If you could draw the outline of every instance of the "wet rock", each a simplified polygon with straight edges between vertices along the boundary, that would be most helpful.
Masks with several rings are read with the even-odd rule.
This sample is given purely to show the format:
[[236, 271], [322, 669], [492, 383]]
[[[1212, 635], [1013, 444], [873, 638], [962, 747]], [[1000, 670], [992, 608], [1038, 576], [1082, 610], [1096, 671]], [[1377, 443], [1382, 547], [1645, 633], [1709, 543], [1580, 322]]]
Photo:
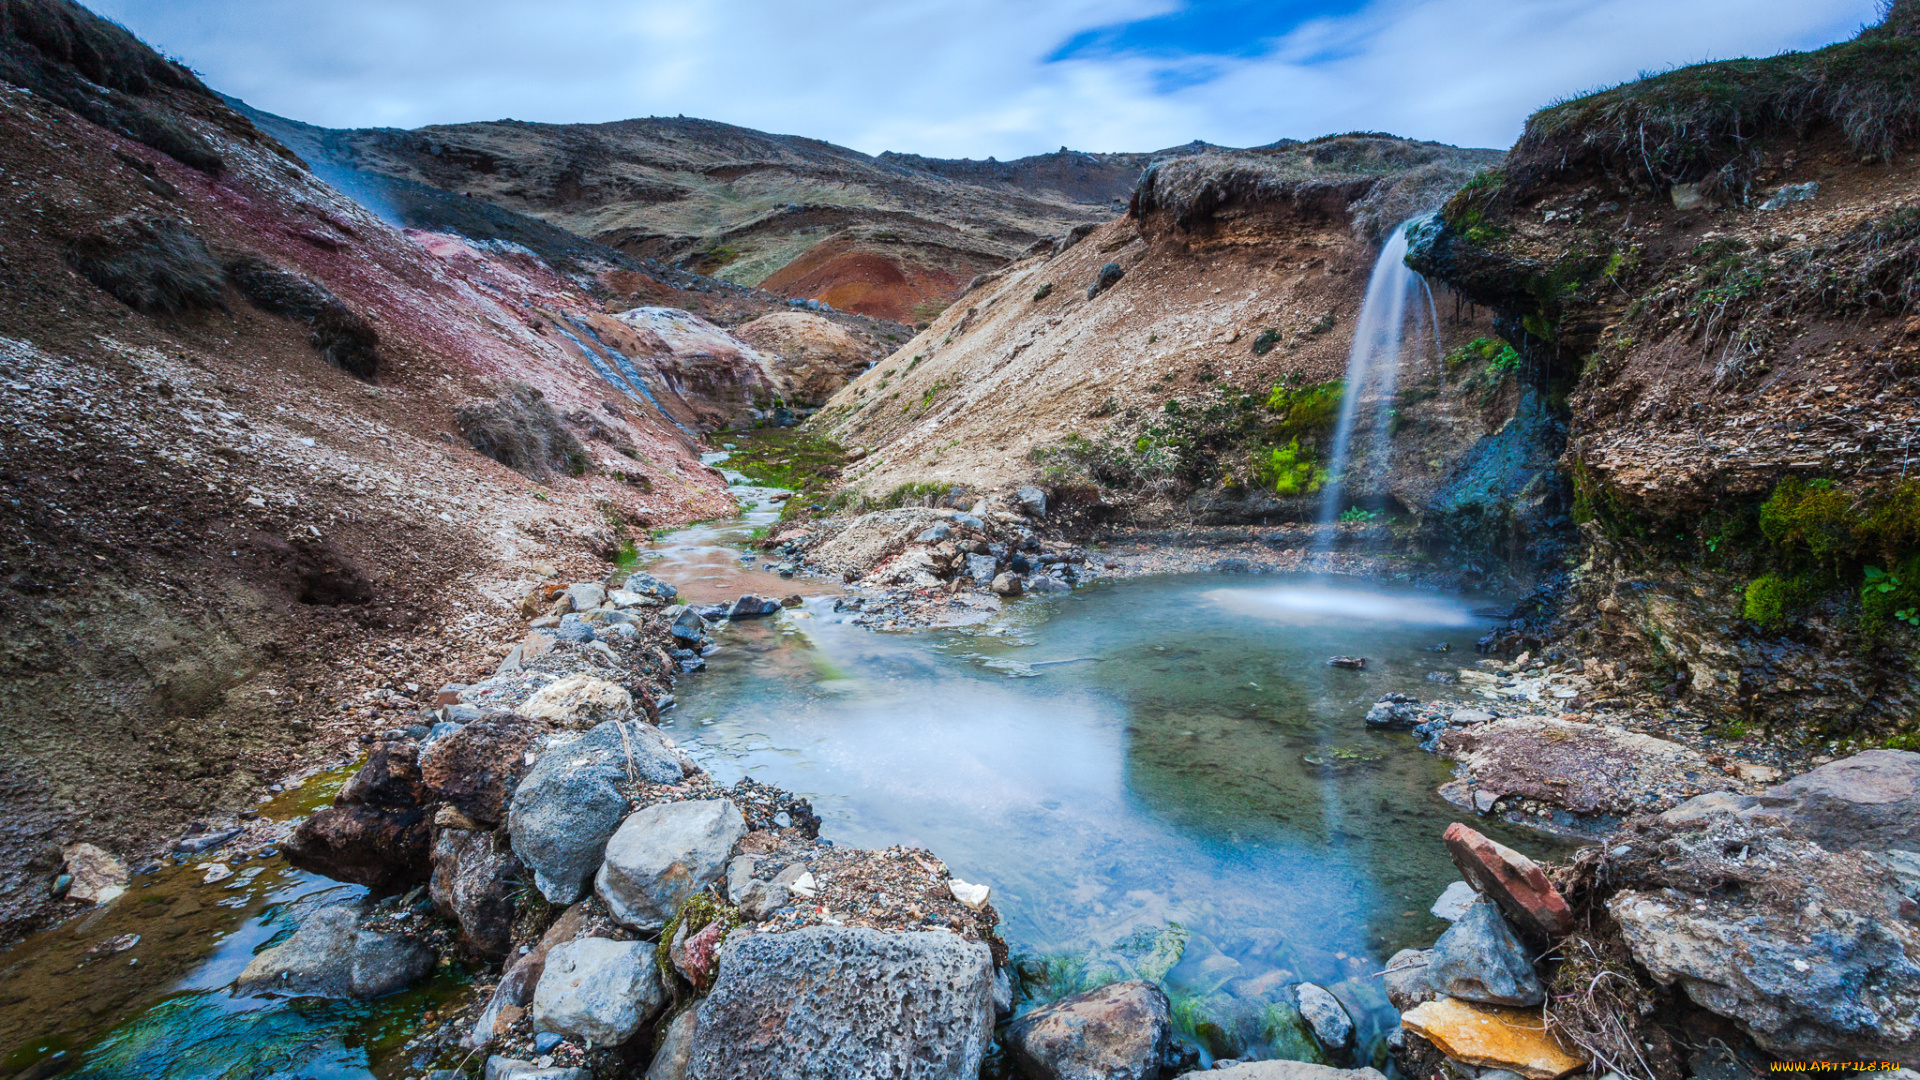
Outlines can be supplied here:
[[648, 932], [661, 929], [685, 900], [722, 874], [733, 847], [747, 831], [743, 816], [729, 799], [711, 799], [654, 804], [627, 816], [605, 846], [605, 856], [595, 880], [595, 893], [606, 903], [613, 918], [624, 925]]
[[1457, 881], [1449, 884], [1430, 908], [1430, 913], [1435, 917], [1451, 922], [1460, 918], [1479, 895], [1466, 881]]
[[628, 802], [616, 786], [630, 776], [656, 783], [676, 783], [683, 775], [679, 760], [657, 730], [646, 724], [610, 722], [598, 726], [580, 738], [545, 752], [522, 779], [511, 799], [508, 818], [514, 853], [533, 874], [535, 885], [550, 902], [565, 904], [581, 899], [600, 864], [607, 841], [627, 814]]
[[842, 1080], [976, 1080], [993, 1031], [993, 960], [987, 945], [944, 931], [885, 933], [864, 928], [817, 926], [785, 933], [733, 935], [721, 949], [717, 984], [700, 1009], [689, 1074], [704, 1080], [752, 1080], [780, 1076], [829, 1076]]
[[1353, 1044], [1355, 1032], [1353, 1022], [1345, 1007], [1326, 989], [1311, 983], [1300, 983], [1296, 990], [1299, 1011], [1322, 1046], [1330, 1051], [1344, 1050]]
[[727, 617], [734, 620], [758, 618], [773, 615], [780, 611], [782, 605], [778, 600], [765, 598], [747, 594], [736, 599], [727, 612]]
[[1385, 1080], [1384, 1075], [1371, 1067], [1348, 1070], [1302, 1061], [1253, 1061], [1235, 1063], [1222, 1068], [1218, 1067], [1202, 1072], [1191, 1072], [1182, 1075], [1178, 1080]]
[[213, 830], [189, 835], [175, 841], [171, 846], [172, 850], [182, 854], [196, 854], [217, 849], [244, 833], [244, 828], [237, 826]]
[[1071, 592], [1073, 587], [1060, 579], [1047, 574], [1041, 574], [1035, 576], [1028, 581], [1026, 587], [1029, 592], [1044, 594]]
[[1023, 583], [1020, 577], [1010, 572], [1002, 572], [993, 579], [990, 587], [995, 594], [1007, 597], [1015, 597], [1021, 595], [1023, 591]]
[[672, 601], [677, 595], [677, 588], [648, 573], [634, 573], [626, 581], [624, 587], [626, 591], [654, 596], [666, 601]]
[[420, 755], [419, 766], [422, 782], [431, 795], [450, 804], [474, 822], [491, 827], [504, 822], [508, 801], [527, 768], [526, 759], [546, 725], [508, 717], [481, 719], [429, 744]]
[[537, 691], [522, 704], [518, 711], [527, 717], [551, 723], [560, 728], [588, 729], [609, 721], [631, 721], [635, 719], [634, 702], [629, 692], [612, 681], [578, 672], [560, 679]]
[[696, 1008], [687, 1008], [673, 1018], [648, 1067], [644, 1080], [688, 1080], [690, 1059], [698, 1017]]
[[87, 843], [78, 843], [65, 849], [65, 873], [71, 877], [65, 892], [69, 898], [96, 904], [108, 903], [125, 892], [132, 878], [126, 864], [100, 847]]
[[689, 607], [676, 615], [670, 625], [669, 632], [678, 641], [696, 646], [707, 633], [709, 626], [707, 619]]
[[535, 1031], [556, 1033], [593, 1046], [605, 1047], [623, 1044], [660, 1011], [665, 1001], [650, 946], [642, 942], [620, 942], [590, 936], [555, 946], [549, 952], [533, 1000], [532, 1021]]
[[1161, 988], [1141, 980], [1131, 980], [1077, 994], [1028, 1012], [1008, 1028], [1003, 1045], [1016, 1065], [1037, 1080], [1152, 1080], [1159, 1075], [1171, 1032], [1170, 1004]]
[[1042, 518], [1047, 514], [1047, 498], [1045, 492], [1035, 486], [1023, 486], [1014, 493], [1014, 504], [1020, 511], [1028, 516]]
[[1366, 669], [1367, 661], [1365, 657], [1345, 656], [1334, 656], [1328, 658], [1326, 662], [1327, 666], [1331, 667], [1358, 670]]
[[1431, 950], [1402, 949], [1389, 960], [1383, 976], [1386, 993], [1390, 1002], [1397, 1011], [1404, 1012], [1423, 1002], [1432, 1000], [1437, 996], [1427, 977], [1427, 968], [1431, 955]]
[[1555, 1080], [1585, 1066], [1586, 1059], [1561, 1044], [1548, 1032], [1541, 1010], [1476, 1004], [1444, 997], [1418, 1005], [1402, 1016], [1402, 1027], [1426, 1039], [1449, 1058], [1487, 1068], [1509, 1070], [1531, 1080]]
[[1428, 983], [1444, 995], [1476, 1002], [1514, 1006], [1540, 1005], [1544, 999], [1543, 988], [1526, 950], [1492, 901], [1482, 898], [1471, 904], [1432, 948], [1426, 975]]
[[1469, 884], [1498, 903], [1503, 912], [1526, 934], [1543, 939], [1560, 938], [1573, 930], [1573, 917], [1569, 906], [1532, 860], [1462, 824], [1454, 822], [1445, 832], [1444, 839], [1451, 858]]
[[1421, 721], [1418, 699], [1402, 694], [1387, 694], [1380, 698], [1367, 712], [1364, 721], [1367, 728], [1387, 730], [1410, 730]]
[[514, 911], [513, 894], [519, 887], [520, 866], [505, 838], [498, 833], [445, 828], [436, 831], [431, 853], [430, 897], [436, 909], [459, 924], [469, 944], [479, 953], [502, 957], [509, 948]]
[[287, 941], [254, 957], [237, 979], [236, 990], [251, 993], [269, 992], [291, 996], [374, 998], [402, 989], [425, 975], [434, 965], [434, 953], [423, 945], [403, 935], [362, 930], [358, 925], [358, 912], [351, 906], [337, 905], [313, 913]]
[[483, 1080], [594, 1080], [589, 1069], [574, 1067], [542, 1066], [534, 1062], [494, 1055], [489, 1057], [484, 1068]]
[[364, 805], [338, 805], [321, 809], [297, 826], [280, 849], [292, 866], [338, 880], [364, 885], [378, 892], [392, 892], [425, 881], [429, 872], [429, 823], [422, 808], [388, 810]]

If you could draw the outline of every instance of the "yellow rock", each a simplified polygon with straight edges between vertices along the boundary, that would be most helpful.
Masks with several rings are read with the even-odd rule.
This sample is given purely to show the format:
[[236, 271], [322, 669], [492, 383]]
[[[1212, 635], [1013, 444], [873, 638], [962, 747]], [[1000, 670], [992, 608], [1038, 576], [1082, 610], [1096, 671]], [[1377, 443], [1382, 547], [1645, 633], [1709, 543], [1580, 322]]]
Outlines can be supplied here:
[[1445, 997], [1420, 1004], [1402, 1016], [1402, 1027], [1429, 1040], [1446, 1056], [1472, 1065], [1510, 1070], [1533, 1080], [1556, 1080], [1588, 1064], [1584, 1058], [1570, 1052], [1546, 1030], [1542, 1010], [1477, 1004]]

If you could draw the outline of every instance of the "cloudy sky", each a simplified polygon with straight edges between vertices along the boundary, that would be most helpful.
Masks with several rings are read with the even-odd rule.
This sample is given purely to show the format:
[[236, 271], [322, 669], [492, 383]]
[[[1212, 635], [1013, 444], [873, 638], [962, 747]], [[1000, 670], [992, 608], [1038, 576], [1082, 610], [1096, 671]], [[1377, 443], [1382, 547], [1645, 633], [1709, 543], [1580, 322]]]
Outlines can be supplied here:
[[1198, 139], [1234, 147], [1363, 128], [1466, 145], [1506, 147], [1532, 109], [1560, 97], [1695, 61], [1817, 47], [1850, 36], [1875, 14], [1872, 0], [915, 0], [306, 0], [91, 0], [91, 5], [203, 74], [211, 85], [266, 110], [325, 126], [404, 126], [500, 118], [571, 123], [679, 113], [827, 140], [871, 153], [892, 150], [947, 157], [1010, 157], [1055, 149], [1150, 150]]

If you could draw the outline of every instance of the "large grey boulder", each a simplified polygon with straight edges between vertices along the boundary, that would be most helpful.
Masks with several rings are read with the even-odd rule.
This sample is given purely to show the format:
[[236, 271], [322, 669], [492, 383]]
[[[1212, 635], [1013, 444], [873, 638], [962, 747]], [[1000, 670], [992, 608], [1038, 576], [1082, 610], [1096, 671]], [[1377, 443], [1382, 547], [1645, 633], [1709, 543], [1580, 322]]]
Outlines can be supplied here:
[[1382, 1074], [1371, 1067], [1349, 1070], [1299, 1061], [1256, 1061], [1239, 1063], [1225, 1068], [1184, 1074], [1179, 1080], [1387, 1080]]
[[625, 590], [634, 593], [649, 594], [670, 601], [677, 595], [677, 588], [648, 573], [641, 572], [630, 575], [625, 584]]
[[313, 913], [287, 941], [256, 956], [236, 980], [236, 990], [249, 993], [270, 992], [294, 996], [376, 998], [403, 988], [425, 975], [435, 965], [434, 953], [424, 945], [402, 935], [361, 930], [358, 925], [359, 912], [350, 905], [335, 905]]
[[659, 732], [647, 724], [610, 722], [599, 725], [578, 739], [545, 752], [521, 780], [512, 797], [508, 817], [513, 852], [532, 873], [535, 886], [553, 904], [571, 904], [586, 895], [588, 883], [600, 863], [606, 842], [626, 815], [629, 804], [616, 785], [631, 778], [660, 783], [676, 783], [684, 776], [678, 759]]
[[1003, 1041], [1012, 1060], [1028, 1075], [1039, 1080], [1153, 1080], [1161, 1073], [1171, 1033], [1170, 1001], [1159, 987], [1143, 980], [1132, 980], [1099, 987], [1030, 1011], [1010, 1026]]
[[1336, 1051], [1352, 1046], [1355, 1036], [1354, 1024], [1347, 1010], [1328, 990], [1311, 983], [1300, 983], [1296, 991], [1299, 1011], [1316, 1038], [1325, 1049]]
[[1042, 489], [1032, 486], [1022, 486], [1015, 492], [1014, 501], [1023, 514], [1033, 517], [1045, 517], [1047, 510], [1047, 497]]
[[943, 930], [887, 934], [866, 928], [816, 926], [782, 934], [732, 934], [720, 952], [716, 986], [699, 1010], [689, 1080], [761, 1080], [772, 1077], [814, 1080], [976, 1080], [994, 1028], [993, 963], [989, 947]]
[[611, 916], [621, 924], [649, 932], [662, 929], [686, 899], [722, 875], [733, 847], [747, 832], [741, 812], [727, 798], [655, 804], [641, 809], [626, 818], [605, 846], [604, 860], [595, 879], [595, 892], [607, 905]]
[[1544, 991], [1526, 950], [1493, 901], [1483, 898], [1474, 901], [1433, 946], [1426, 971], [1426, 981], [1437, 991], [1451, 997], [1492, 1004], [1515, 1006], [1534, 1006], [1544, 1002]]
[[566, 591], [573, 612], [582, 612], [592, 610], [601, 606], [607, 599], [607, 591], [601, 584], [588, 582], [570, 585]]
[[1795, 830], [1830, 851], [1895, 849], [1920, 852], [1920, 753], [1878, 748], [1830, 763], [1769, 789], [1753, 799], [1753, 816], [1784, 817]]
[[643, 942], [623, 942], [589, 936], [551, 947], [533, 999], [532, 1022], [535, 1032], [549, 1032], [580, 1040], [590, 1046], [616, 1046], [624, 1043], [659, 1012], [665, 1001], [651, 947]]

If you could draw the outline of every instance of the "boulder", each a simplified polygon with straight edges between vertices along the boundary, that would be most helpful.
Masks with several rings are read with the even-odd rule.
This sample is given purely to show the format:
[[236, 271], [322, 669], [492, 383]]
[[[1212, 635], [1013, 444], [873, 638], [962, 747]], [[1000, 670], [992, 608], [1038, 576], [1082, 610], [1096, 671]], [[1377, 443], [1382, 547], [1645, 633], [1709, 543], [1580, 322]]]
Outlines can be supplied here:
[[677, 588], [650, 574], [644, 573], [634, 573], [626, 581], [624, 587], [626, 591], [651, 595], [670, 602], [677, 594]]
[[592, 642], [596, 636], [593, 627], [578, 614], [569, 614], [562, 617], [558, 625], [552, 629], [552, 635], [557, 641], [581, 644]]
[[609, 680], [578, 672], [557, 680], [533, 694], [519, 707], [519, 712], [527, 717], [551, 723], [559, 728], [588, 729], [609, 721], [631, 721], [635, 719], [633, 698], [627, 690]]
[[1348, 1070], [1307, 1062], [1278, 1060], [1242, 1062], [1201, 1072], [1191, 1072], [1183, 1075], [1179, 1080], [1387, 1080], [1382, 1074], [1371, 1067]]
[[853, 1080], [976, 1080], [992, 1038], [994, 963], [988, 946], [942, 930], [889, 933], [857, 927], [815, 926], [785, 933], [732, 935], [721, 950], [718, 980], [699, 1012], [689, 1074], [698, 1080], [762, 1080], [767, 1077], [814, 1076]]
[[459, 924], [469, 944], [479, 953], [503, 957], [509, 948], [514, 909], [513, 894], [519, 887], [520, 866], [505, 838], [496, 832], [441, 828], [436, 831], [431, 852], [430, 896], [436, 909]]
[[409, 808], [421, 805], [426, 797], [418, 763], [419, 745], [415, 740], [403, 737], [387, 737], [375, 742], [370, 748], [367, 759], [336, 795], [335, 805], [360, 805], [383, 808]]
[[533, 998], [532, 1019], [534, 1031], [556, 1033], [592, 1046], [606, 1047], [624, 1044], [661, 1010], [665, 1000], [649, 944], [642, 942], [622, 942], [590, 936], [551, 947]]
[[1086, 296], [1090, 300], [1110, 288], [1122, 278], [1124, 270], [1118, 263], [1108, 262], [1101, 267], [1095, 279], [1088, 287]]
[[1369, 709], [1364, 718], [1367, 728], [1385, 730], [1410, 730], [1420, 723], [1419, 700], [1404, 694], [1391, 693], [1382, 697]]
[[669, 1025], [648, 1067], [644, 1080], [688, 1080], [690, 1058], [698, 1017], [696, 1008], [687, 1008], [677, 1015]]
[[78, 843], [65, 848], [65, 872], [73, 877], [66, 894], [70, 898], [96, 904], [105, 904], [123, 894], [130, 883], [131, 876], [126, 864], [100, 847], [87, 843]]
[[1450, 824], [1443, 837], [1450, 855], [1468, 883], [1481, 893], [1493, 899], [1524, 933], [1543, 940], [1561, 937], [1571, 932], [1574, 925], [1571, 909], [1538, 866], [1525, 856], [1460, 823]]
[[1586, 1059], [1550, 1035], [1541, 1010], [1476, 1004], [1443, 997], [1416, 1006], [1402, 1016], [1402, 1026], [1432, 1043], [1445, 1056], [1476, 1066], [1513, 1071], [1528, 1080], [1555, 1080], [1587, 1065]]
[[697, 646], [708, 630], [708, 621], [697, 612], [689, 608], [682, 611], [674, 618], [669, 628], [671, 636], [683, 643]]
[[432, 796], [448, 803], [474, 822], [491, 827], [505, 822], [509, 798], [528, 767], [527, 758], [546, 725], [509, 717], [492, 717], [464, 725], [456, 732], [431, 742], [419, 755], [420, 779]]
[[1027, 591], [1037, 593], [1062, 593], [1072, 591], [1072, 586], [1056, 577], [1046, 574], [1040, 574], [1031, 578], [1026, 585]]
[[1021, 512], [1032, 517], [1045, 517], [1047, 510], [1047, 498], [1044, 491], [1035, 486], [1023, 486], [1015, 492], [1014, 503]]
[[297, 826], [280, 848], [292, 866], [335, 879], [364, 885], [378, 892], [393, 892], [425, 881], [429, 873], [429, 824], [423, 808], [389, 810], [365, 805], [338, 805], [321, 809]]
[[255, 956], [235, 982], [236, 990], [250, 993], [269, 992], [293, 996], [376, 998], [401, 989], [424, 976], [435, 964], [434, 952], [418, 942], [398, 934], [361, 930], [358, 925], [359, 912], [351, 906], [337, 905], [314, 912], [288, 940]]
[[551, 903], [570, 904], [582, 898], [601, 861], [606, 843], [627, 813], [628, 802], [616, 785], [630, 777], [658, 783], [675, 783], [684, 776], [678, 759], [657, 730], [648, 725], [608, 722], [577, 739], [549, 750], [537, 760], [513, 792], [508, 817], [513, 851], [533, 875], [535, 885]]
[[989, 587], [994, 580], [998, 563], [991, 555], [970, 554], [965, 558], [965, 574], [978, 587]]
[[595, 879], [595, 892], [607, 905], [612, 918], [624, 925], [650, 933], [664, 927], [685, 900], [722, 874], [733, 847], [746, 832], [744, 817], [729, 799], [658, 803], [628, 815], [605, 845], [604, 860]]
[[1355, 1031], [1353, 1021], [1344, 1006], [1326, 989], [1311, 983], [1300, 983], [1296, 990], [1299, 1011], [1322, 1046], [1331, 1052], [1349, 1048], [1354, 1043]]
[[483, 1080], [593, 1080], [590, 1070], [577, 1067], [542, 1066], [534, 1062], [494, 1055], [488, 1058], [484, 1067]]
[[728, 610], [727, 615], [728, 619], [737, 620], [765, 617], [775, 614], [781, 610], [781, 601], [748, 594], [738, 597]]
[[1013, 1062], [1029, 1076], [1044, 1080], [1153, 1080], [1159, 1075], [1171, 1035], [1170, 1001], [1159, 987], [1142, 979], [1110, 984], [1030, 1011], [1010, 1026], [1003, 1042]]
[[1878, 748], [1821, 766], [1753, 797], [1744, 811], [1749, 815], [1784, 819], [1799, 833], [1832, 852], [1860, 849], [1920, 851], [1920, 753]]
[[462, 1040], [462, 1045], [471, 1051], [483, 1047], [498, 1034], [503, 1034], [525, 1013], [544, 971], [546, 958], [551, 949], [578, 937], [586, 922], [587, 906], [583, 903], [568, 907], [531, 948], [506, 964], [501, 978], [488, 1002], [476, 1017], [469, 1032]]
[[1383, 973], [1385, 991], [1391, 1004], [1397, 1011], [1406, 1012], [1416, 1005], [1434, 999], [1437, 995], [1426, 977], [1432, 950], [1401, 949], [1389, 960]]
[[574, 612], [583, 612], [599, 608], [607, 600], [607, 591], [602, 585], [595, 583], [578, 583], [567, 587], [566, 594], [570, 604], [570, 610]]
[[998, 595], [1008, 597], [1015, 597], [1022, 594], [1024, 585], [1021, 578], [1017, 575], [1010, 572], [1002, 572], [992, 579], [991, 590]]
[[1483, 897], [1472, 903], [1432, 947], [1425, 980], [1442, 995], [1483, 1003], [1514, 1006], [1534, 1006], [1544, 1002], [1544, 991], [1526, 949], [1508, 925], [1496, 904]]

